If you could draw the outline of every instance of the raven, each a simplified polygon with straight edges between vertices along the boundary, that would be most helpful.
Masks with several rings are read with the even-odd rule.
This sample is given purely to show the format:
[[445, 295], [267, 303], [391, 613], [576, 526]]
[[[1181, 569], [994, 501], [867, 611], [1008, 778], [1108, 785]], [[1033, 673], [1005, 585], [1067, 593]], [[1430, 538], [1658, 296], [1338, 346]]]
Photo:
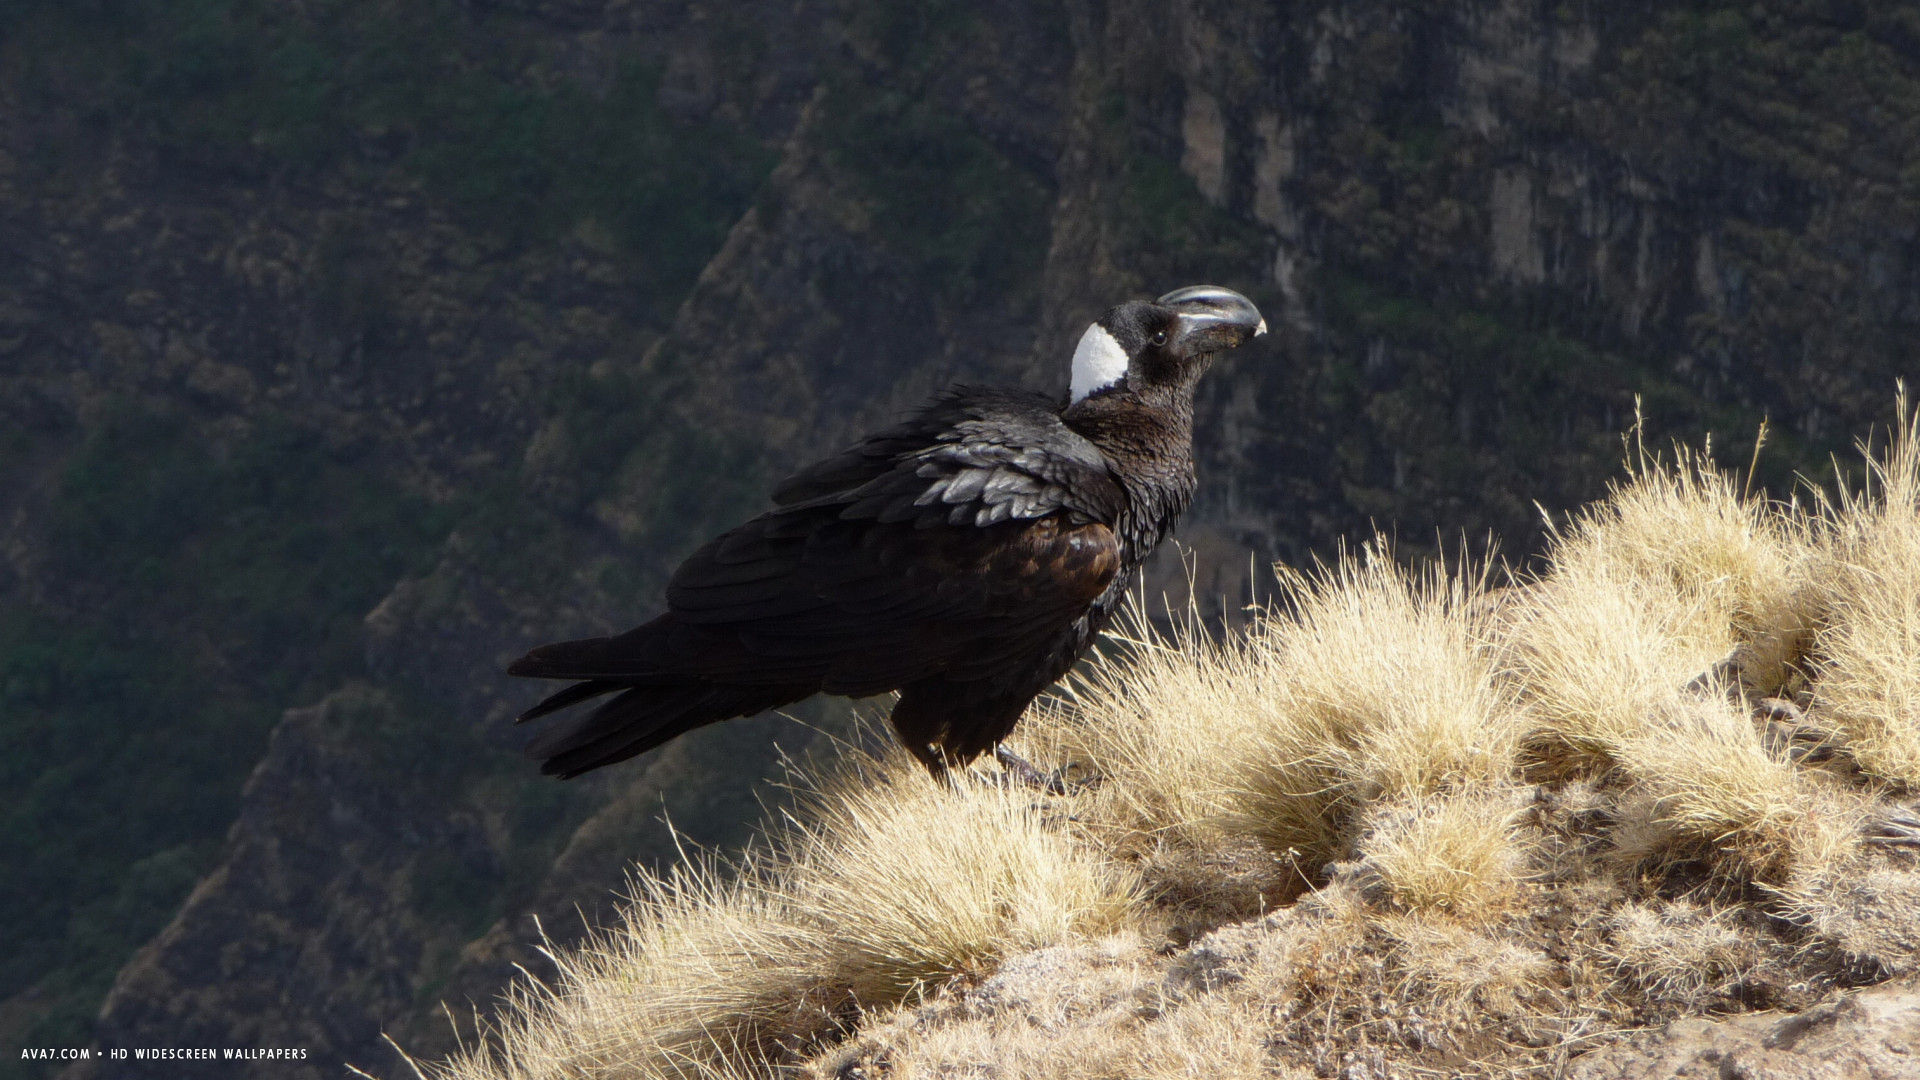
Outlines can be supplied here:
[[667, 584], [667, 612], [623, 634], [543, 645], [510, 665], [510, 675], [577, 681], [522, 713], [524, 722], [609, 694], [615, 695], [575, 722], [546, 731], [527, 747], [546, 773], [566, 778], [633, 757], [705, 724], [773, 709], [822, 692], [858, 698], [899, 690], [890, 721], [908, 750], [938, 777], [999, 745], [1035, 697], [1067, 671], [1108, 621], [1134, 572], [1167, 534], [1195, 491], [1192, 430], [1194, 389], [1216, 354], [1266, 332], [1253, 302], [1224, 287], [1196, 286], [1112, 308], [1086, 330], [1074, 351], [1068, 401], [1029, 391], [958, 386], [945, 390], [910, 418], [790, 477], [772, 491], [775, 508], [710, 541], [685, 560]]

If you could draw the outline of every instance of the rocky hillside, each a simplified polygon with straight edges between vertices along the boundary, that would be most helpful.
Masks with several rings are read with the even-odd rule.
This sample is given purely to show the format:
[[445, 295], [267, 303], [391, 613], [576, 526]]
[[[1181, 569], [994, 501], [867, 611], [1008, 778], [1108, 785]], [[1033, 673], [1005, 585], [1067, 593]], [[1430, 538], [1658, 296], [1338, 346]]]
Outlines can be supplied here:
[[1775, 487], [1884, 412], [1913, 325], [1920, 10], [1908, 5], [1681, 5], [1634, 13], [1596, 5], [928, 4], [908, 13], [864, 0], [778, 4], [193, 0], [160, 8], [22, 0], [0, 7], [0, 736], [10, 788], [0, 913], [19, 945], [0, 961], [0, 1030], [8, 1043], [305, 1045], [307, 1076], [391, 1061], [381, 1030], [426, 1053], [451, 1042], [438, 1003], [488, 1002], [534, 940], [530, 914], [567, 939], [634, 861], [671, 857], [663, 812], [701, 843], [736, 844], [756, 812], [750, 781], [811, 736], [785, 720], [730, 725], [603, 777], [564, 787], [530, 779], [503, 719], [533, 693], [497, 673], [520, 647], [643, 615], [676, 556], [759, 500], [770, 479], [954, 379], [1059, 386], [1072, 335], [1114, 299], [1206, 280], [1241, 288], [1269, 311], [1274, 345], [1217, 373], [1202, 400], [1202, 495], [1185, 527], [1207, 596], [1243, 594], [1250, 551], [1294, 560], [1390, 522], [1406, 543], [1499, 530], [1514, 553], [1536, 544], [1537, 512], [1597, 494], [1638, 395], [1654, 435], [1719, 433], [1722, 453], [1742, 461], [1762, 413], [1773, 418]]

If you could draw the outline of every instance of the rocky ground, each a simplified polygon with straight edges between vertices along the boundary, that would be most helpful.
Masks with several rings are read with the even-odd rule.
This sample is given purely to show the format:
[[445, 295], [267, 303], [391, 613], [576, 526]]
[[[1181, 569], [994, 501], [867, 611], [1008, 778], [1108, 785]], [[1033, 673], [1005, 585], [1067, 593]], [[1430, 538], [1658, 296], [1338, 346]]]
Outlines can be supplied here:
[[[1205, 942], [1148, 966], [1124, 964], [1124, 978], [1115, 979], [1115, 959], [1096, 950], [1054, 949], [1014, 959], [988, 981], [905, 1013], [859, 1047], [827, 1057], [814, 1067], [814, 1075], [838, 1079], [1048, 1075], [1073, 1072], [1104, 1056], [1129, 1059], [1104, 1063], [1140, 1076], [1190, 1075], [1373, 1078], [1425, 1075], [1354, 1052], [1329, 1061], [1275, 1065], [1258, 1048], [1235, 1055], [1233, 1022], [1219, 1017], [1179, 1017], [1162, 1012], [1198, 962], [1217, 979], [1234, 977], [1233, 966], [1219, 962], [1214, 944]], [[1692, 1016], [1633, 1032], [1588, 1032], [1572, 1035], [1563, 1054], [1543, 1074], [1586, 1080], [1705, 1080], [1730, 1076], [1758, 1080], [1902, 1080], [1920, 1076], [1920, 987], [1910, 978], [1862, 989], [1837, 992], [1799, 1011], [1766, 1010], [1719, 1017]], [[1143, 1039], [1136, 1029], [1144, 1014], [1171, 1030]], [[1204, 1011], [1205, 1003], [1183, 1003], [1180, 1007]]]

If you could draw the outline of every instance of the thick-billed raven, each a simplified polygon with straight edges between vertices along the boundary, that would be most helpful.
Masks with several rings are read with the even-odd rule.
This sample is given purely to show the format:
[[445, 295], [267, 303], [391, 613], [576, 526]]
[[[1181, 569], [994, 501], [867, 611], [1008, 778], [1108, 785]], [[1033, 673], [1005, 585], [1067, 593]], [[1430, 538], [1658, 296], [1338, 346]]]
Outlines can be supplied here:
[[1067, 671], [1105, 625], [1138, 566], [1169, 532], [1195, 491], [1192, 432], [1194, 389], [1216, 355], [1266, 331], [1251, 301], [1224, 287], [1200, 286], [1114, 307], [1088, 328], [1075, 349], [1068, 400], [1020, 390], [953, 387], [904, 421], [790, 477], [772, 492], [777, 507], [708, 542], [681, 565], [667, 584], [667, 612], [624, 634], [544, 645], [510, 665], [511, 675], [578, 681], [521, 714], [523, 722], [608, 694], [616, 695], [581, 718], [543, 733], [528, 748], [548, 773], [569, 777], [638, 755], [698, 726], [773, 709], [821, 692], [859, 697], [900, 690], [890, 721], [909, 750], [937, 776], [997, 746], [1037, 695]]

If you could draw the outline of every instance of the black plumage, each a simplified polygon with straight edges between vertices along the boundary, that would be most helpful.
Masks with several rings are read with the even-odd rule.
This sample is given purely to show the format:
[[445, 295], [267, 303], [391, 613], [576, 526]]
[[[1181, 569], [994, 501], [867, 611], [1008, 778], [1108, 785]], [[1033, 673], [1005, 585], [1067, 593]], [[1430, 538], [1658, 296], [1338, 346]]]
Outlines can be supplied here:
[[900, 690], [891, 720], [908, 749], [937, 774], [973, 759], [1004, 739], [1032, 699], [1067, 671], [1106, 622], [1133, 572], [1170, 530], [1194, 492], [1191, 440], [1193, 388], [1217, 352], [1237, 346], [1266, 328], [1250, 301], [1226, 289], [1198, 287], [1116, 307], [1090, 328], [1075, 357], [1073, 396], [1068, 403], [1032, 392], [970, 387], [951, 388], [904, 421], [792, 476], [773, 491], [775, 508], [708, 542], [681, 565], [667, 584], [667, 612], [624, 634], [537, 647], [508, 669], [514, 675], [579, 681], [521, 714], [525, 721], [612, 694], [586, 717], [544, 732], [529, 747], [548, 773], [571, 776], [645, 752], [695, 727], [782, 706], [819, 692], [859, 697]]

